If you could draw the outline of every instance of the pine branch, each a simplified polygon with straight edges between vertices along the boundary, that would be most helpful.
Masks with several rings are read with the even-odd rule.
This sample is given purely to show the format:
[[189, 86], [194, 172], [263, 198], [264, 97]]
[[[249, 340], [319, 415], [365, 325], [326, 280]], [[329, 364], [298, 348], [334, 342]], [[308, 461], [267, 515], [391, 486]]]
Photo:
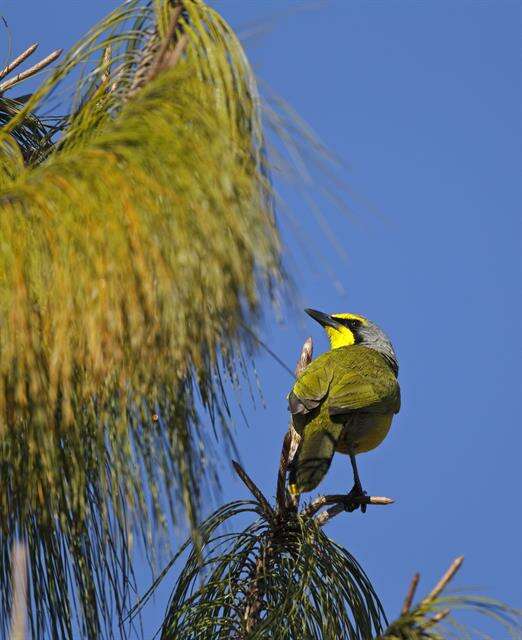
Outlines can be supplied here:
[[459, 609], [468, 610], [473, 610], [483, 615], [488, 616], [500, 623], [512, 638], [522, 638], [521, 612], [513, 609], [497, 601], [486, 598], [475, 598], [471, 596], [441, 596], [444, 591], [460, 569], [464, 559], [462, 555], [453, 561], [448, 569], [430, 592], [416, 605], [412, 604], [420, 578], [419, 572], [414, 575], [408, 588], [406, 597], [398, 619], [391, 624], [383, 635], [376, 640], [442, 640], [446, 635], [440, 625], [445, 620], [451, 621], [452, 614]]
[[454, 577], [462, 565], [464, 558], [461, 556], [455, 559], [436, 585], [417, 605], [413, 606], [413, 601], [420, 579], [420, 573], [415, 573], [408, 588], [404, 603], [401, 609], [400, 618], [390, 625], [384, 635], [376, 640], [402, 640], [408, 638], [415, 640], [423, 638], [436, 640], [440, 635], [431, 635], [429, 630], [439, 624], [451, 614], [451, 608], [444, 608], [438, 611], [433, 609], [440, 595]]
[[[294, 428], [291, 420], [283, 441], [277, 480], [276, 499], [278, 510], [282, 512], [289, 508], [297, 509], [299, 497], [290, 496], [286, 488], [286, 478], [288, 467], [295, 454], [299, 443], [300, 437]], [[295, 368], [295, 376], [297, 379], [312, 360], [313, 356], [313, 342], [310, 336], [305, 341]]]
[[[352, 510], [361, 505], [380, 505], [384, 506], [395, 503], [393, 499], [379, 496], [354, 496], [343, 494], [328, 495], [318, 496], [301, 511], [301, 515], [305, 517], [311, 517], [315, 516], [315, 521], [319, 526], [323, 526], [333, 518], [341, 513]], [[334, 505], [329, 509], [316, 516], [317, 513], [321, 508], [328, 505]]]
[[270, 519], [274, 518], [275, 513], [268, 501], [257, 486], [244, 470], [238, 462], [232, 460], [232, 464], [236, 472], [245, 485], [259, 504], [267, 518]]
[[403, 606], [401, 612], [402, 615], [406, 615], [409, 611], [412, 605], [413, 599], [415, 595], [416, 591], [420, 579], [420, 575], [417, 571], [414, 575], [410, 584]]
[[[297, 500], [290, 496], [286, 488], [286, 476], [289, 463], [298, 445], [299, 436], [290, 422], [289, 429], [284, 436], [278, 472], [276, 492], [276, 502], [279, 519], [284, 518], [287, 510], [291, 508], [295, 510], [297, 506]], [[272, 544], [269, 544], [265, 554], [257, 559], [249, 578], [251, 585], [248, 590], [245, 601], [245, 608], [243, 616], [246, 634], [250, 633], [256, 624], [262, 605], [263, 596], [260, 586], [260, 578], [266, 569], [266, 565], [271, 559]], [[312, 360], [313, 350], [312, 338], [310, 336], [304, 343], [295, 370], [295, 376], [298, 377]], [[269, 505], [265, 497], [261, 494], [262, 500], [256, 495], [259, 490], [253, 492], [242, 476], [246, 474], [237, 463], [233, 463], [236, 470], [247, 486], [262, 505]], [[271, 515], [274, 513], [270, 507]], [[266, 513], [267, 507], [263, 506]], [[254, 483], [249, 479], [251, 484]]]
[[181, 1], [172, 9], [170, 22], [167, 32], [161, 42], [156, 29], [151, 35], [144, 49], [144, 54], [136, 71], [131, 85], [126, 97], [127, 100], [133, 97], [137, 91], [149, 83], [163, 70], [174, 67], [188, 43], [187, 35], [182, 33], [178, 38], [178, 33], [180, 29], [179, 20], [182, 14], [184, 8]]
[[13, 591], [13, 597], [11, 613], [10, 632], [10, 640], [24, 640], [26, 636], [27, 602], [27, 556], [25, 546], [19, 542], [14, 542], [11, 551], [11, 568]]
[[[182, 2], [175, 6], [172, 12], [170, 24], [167, 32], [156, 56], [156, 58], [150, 69], [148, 77], [146, 81], [149, 81], [155, 77], [161, 70], [173, 65], [170, 64], [170, 57], [168, 54], [173, 42], [175, 42], [175, 46], [178, 47], [180, 41], [176, 41], [175, 37], [178, 26], [179, 19], [183, 10]], [[186, 46], [186, 40], [184, 46]]]
[[0, 79], [4, 78], [7, 75], [12, 72], [12, 71], [29, 57], [30, 57], [37, 48], [39, 46], [38, 43], [33, 43], [10, 63], [0, 72]]
[[[178, 577], [161, 632], [161, 640], [194, 640], [196, 628], [198, 640], [242, 640], [258, 638], [273, 638], [279, 640], [342, 638], [354, 637], [355, 630], [365, 638], [371, 638], [383, 631], [385, 620], [384, 611], [367, 577], [351, 555], [326, 537], [322, 530], [309, 518], [303, 518], [291, 511], [287, 511], [285, 519], [267, 520], [257, 501], [231, 503], [221, 508], [201, 525], [201, 539], [205, 542], [200, 550], [192, 543], [192, 550]], [[246, 528], [231, 533], [222, 533], [218, 530], [226, 524], [228, 531], [234, 530], [236, 517], [243, 519], [246, 513], [256, 517]]]
[[289, 498], [286, 486], [286, 476], [290, 457], [290, 453], [293, 437], [290, 427], [284, 437], [280, 458], [276, 489], [276, 502], [278, 511], [281, 512], [285, 511], [289, 505]]
[[460, 556], [455, 559], [439, 581], [428, 595], [422, 600], [421, 605], [427, 606], [436, 599], [445, 588], [459, 570], [464, 560], [464, 556]]
[[[250, 634], [254, 629], [259, 620], [261, 612], [264, 606], [263, 602], [264, 598], [263, 588], [262, 584], [263, 578], [271, 569], [273, 563], [274, 549], [270, 540], [267, 546], [261, 549], [259, 556], [256, 561], [254, 570], [250, 578], [250, 586], [246, 594], [244, 612], [243, 616], [244, 630], [246, 635]], [[238, 637], [242, 638], [242, 634]]]
[[[0, 83], [0, 94], [4, 92], [23, 81], [33, 76], [59, 58], [63, 51], [63, 49], [59, 49], [54, 51], [50, 54], [31, 67], [10, 79]], [[3, 77], [30, 55], [34, 52], [37, 46], [33, 45], [29, 48], [9, 65], [0, 73], [0, 77]]]

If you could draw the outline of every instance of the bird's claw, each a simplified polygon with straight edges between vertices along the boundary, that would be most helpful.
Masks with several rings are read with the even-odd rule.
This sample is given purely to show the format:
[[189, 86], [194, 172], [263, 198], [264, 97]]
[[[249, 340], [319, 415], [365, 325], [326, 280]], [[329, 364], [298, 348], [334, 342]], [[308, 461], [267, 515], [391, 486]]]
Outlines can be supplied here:
[[363, 490], [361, 486], [354, 485], [354, 486], [346, 496], [345, 501], [345, 511], [352, 512], [360, 508], [362, 513], [366, 512], [367, 505], [365, 503], [361, 503], [359, 499], [367, 496], [367, 493]]

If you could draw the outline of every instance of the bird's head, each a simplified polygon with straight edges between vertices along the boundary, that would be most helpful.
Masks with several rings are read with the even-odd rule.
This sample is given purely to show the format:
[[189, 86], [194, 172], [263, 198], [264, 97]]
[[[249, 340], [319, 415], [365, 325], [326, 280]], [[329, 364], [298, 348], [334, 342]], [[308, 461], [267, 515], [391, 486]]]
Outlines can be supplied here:
[[374, 323], [363, 316], [351, 313], [344, 313], [328, 314], [309, 308], [305, 312], [324, 327], [332, 349], [354, 345], [362, 345], [380, 352], [387, 359], [394, 370], [398, 371], [397, 359], [391, 342], [387, 335]]

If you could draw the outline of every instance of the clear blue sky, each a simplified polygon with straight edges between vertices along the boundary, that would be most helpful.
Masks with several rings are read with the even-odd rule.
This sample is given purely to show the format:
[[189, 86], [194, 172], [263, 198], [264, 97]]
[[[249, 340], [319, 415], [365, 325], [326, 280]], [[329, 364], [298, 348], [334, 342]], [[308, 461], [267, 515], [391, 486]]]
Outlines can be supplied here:
[[[397, 611], [412, 573], [422, 571], [422, 590], [431, 585], [454, 557], [463, 553], [467, 559], [457, 584], [521, 605], [522, 538], [520, 386], [521, 322], [521, 117], [522, 98], [520, 45], [522, 2], [504, 0], [334, 1], [322, 3], [228, 0], [215, 3], [236, 29], [262, 23], [269, 27], [247, 41], [247, 50], [261, 78], [296, 109], [347, 166], [337, 173], [361, 200], [347, 200], [355, 214], [350, 218], [322, 200], [322, 212], [349, 258], [340, 257], [304, 208], [303, 199], [281, 186], [290, 209], [300, 219], [312, 257], [319, 252], [328, 259], [312, 266], [301, 254], [283, 212], [281, 216], [292, 260], [289, 264], [300, 295], [298, 306], [363, 313], [383, 326], [393, 338], [399, 356], [403, 407], [382, 447], [359, 458], [364, 487], [371, 493], [396, 497], [396, 505], [338, 517], [327, 532], [354, 553], [368, 573], [391, 616]], [[245, 402], [250, 428], [238, 421], [237, 440], [246, 469], [267, 493], [272, 492], [282, 437], [287, 423], [285, 396], [290, 382], [286, 373], [271, 359], [260, 354], [257, 364], [267, 408]], [[3, 0], [0, 9], [10, 22], [17, 50], [38, 39], [44, 51], [68, 45], [116, 2], [48, 0], [44, 3]], [[263, 336], [292, 367], [303, 339], [311, 333], [319, 353], [327, 347], [319, 326], [304, 316], [286, 313], [283, 324], [267, 321]], [[337, 492], [352, 486], [348, 460], [339, 455], [322, 489]], [[240, 483], [224, 468], [224, 499], [246, 495]], [[160, 599], [145, 614], [146, 629], [154, 630], [165, 605]], [[325, 273], [332, 268], [345, 290], [342, 294]]]

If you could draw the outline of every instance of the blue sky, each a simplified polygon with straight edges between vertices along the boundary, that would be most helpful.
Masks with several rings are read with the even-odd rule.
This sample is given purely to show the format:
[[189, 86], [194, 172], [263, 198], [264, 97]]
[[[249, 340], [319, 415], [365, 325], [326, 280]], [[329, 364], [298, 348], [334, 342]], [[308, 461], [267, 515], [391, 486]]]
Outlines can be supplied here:
[[[323, 199], [320, 208], [347, 257], [338, 254], [305, 207], [304, 199], [280, 182], [276, 183], [290, 211], [299, 219], [309, 248], [307, 258], [300, 252], [287, 214], [281, 213], [291, 272], [298, 289], [295, 307], [309, 306], [327, 311], [354, 311], [368, 316], [388, 331], [399, 354], [403, 407], [382, 447], [358, 459], [363, 484], [370, 493], [395, 497], [395, 505], [336, 518], [327, 532], [354, 553], [370, 576], [390, 615], [398, 610], [413, 572], [422, 571], [421, 590], [431, 586], [454, 557], [464, 553], [466, 563], [456, 584], [522, 606], [520, 575], [522, 568], [520, 474], [522, 443], [520, 424], [520, 288], [522, 265], [520, 257], [522, 188], [519, 175], [522, 157], [520, 30], [522, 3], [513, 1], [424, 0], [297, 2], [226, 0], [215, 4], [234, 27], [248, 34], [252, 25], [264, 25], [245, 44], [259, 76], [312, 126], [319, 137], [344, 163], [336, 173], [356, 197], [345, 197], [353, 215], [348, 216]], [[289, 385], [288, 374], [262, 353], [256, 362], [267, 408], [244, 401], [250, 426], [247, 430], [238, 419], [237, 440], [245, 468], [269, 495], [273, 490], [281, 440], [287, 425], [285, 396]], [[36, 4], [3, 0], [0, 9], [9, 21], [17, 50], [38, 39], [43, 53], [69, 44], [116, 3], [52, 0]], [[292, 368], [303, 339], [312, 334], [318, 354], [327, 347], [319, 326], [303, 314], [285, 311], [282, 323], [267, 319], [262, 336]], [[339, 455], [321, 490], [338, 492], [351, 486], [349, 462]], [[243, 488], [224, 465], [224, 499], [245, 496]], [[146, 629], [154, 629], [165, 604], [160, 598], [145, 614]], [[332, 269], [345, 291], [341, 292], [327, 272]]]

